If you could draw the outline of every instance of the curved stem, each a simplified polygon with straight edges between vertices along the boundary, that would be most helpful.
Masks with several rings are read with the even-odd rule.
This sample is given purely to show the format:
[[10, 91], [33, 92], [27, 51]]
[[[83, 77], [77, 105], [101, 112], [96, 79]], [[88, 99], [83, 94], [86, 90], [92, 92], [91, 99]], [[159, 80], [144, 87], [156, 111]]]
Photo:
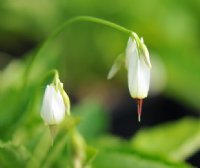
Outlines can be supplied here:
[[73, 18], [69, 20], [68, 20], [54, 31], [50, 36], [43, 44], [39, 49], [39, 50], [36, 55], [32, 58], [26, 70], [24, 76], [25, 74], [24, 80], [25, 78], [24, 84], [26, 83], [28, 75], [30, 71], [34, 61], [39, 57], [41, 56], [43, 52], [46, 48], [57, 35], [58, 35], [69, 25], [76, 22], [84, 21], [88, 22], [92, 22], [104, 25], [112, 28], [127, 34], [130, 35], [134, 32], [132, 31], [112, 22], [102, 19], [94, 17], [88, 16], [78, 16]]
[[79, 21], [83, 21], [92, 22], [104, 25], [110, 27], [111, 27], [117, 30], [121, 31], [125, 33], [130, 34], [132, 33], [132, 31], [126, 28], [112, 22], [102, 19], [94, 17], [88, 16], [77, 16], [79, 17], [75, 17], [67, 21], [63, 26], [64, 28], [66, 24], [68, 24]]
[[56, 78], [59, 79], [59, 74], [57, 70], [55, 69], [51, 69], [53, 70], [48, 71], [45, 75], [41, 80], [39, 83], [39, 86], [43, 85], [47, 79], [51, 76], [54, 76], [52, 78], [53, 80], [51, 81], [56, 82]]

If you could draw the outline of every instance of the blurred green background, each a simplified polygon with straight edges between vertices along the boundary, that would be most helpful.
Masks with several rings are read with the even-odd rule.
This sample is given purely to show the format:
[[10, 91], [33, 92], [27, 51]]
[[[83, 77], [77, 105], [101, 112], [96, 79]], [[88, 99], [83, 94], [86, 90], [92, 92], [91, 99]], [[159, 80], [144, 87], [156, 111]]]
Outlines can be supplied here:
[[[115, 167], [133, 167], [137, 168], [150, 167], [154, 168], [177, 167], [188, 167], [192, 165], [200, 167], [198, 151], [200, 147], [200, 123], [198, 118], [200, 111], [200, 14], [200, 0], [162, 0], [142, 0], [138, 1], [132, 0], [107, 0], [59, 0], [55, 1], [41, 0], [0, 0], [0, 109], [0, 167], [49, 167], [66, 167], [65, 163], [67, 150], [65, 150], [68, 146], [65, 142], [66, 137], [63, 133], [56, 139], [53, 147], [44, 145], [46, 141], [50, 141], [50, 135], [42, 134], [47, 130], [39, 114], [43, 92], [48, 80], [43, 81], [47, 72], [53, 68], [57, 68], [65, 88], [72, 100], [72, 112], [83, 118], [78, 126], [80, 132], [89, 146], [93, 146], [98, 152], [96, 158], [85, 160], [85, 165], [98, 168]], [[26, 72], [38, 50], [42, 44], [56, 28], [72, 17], [81, 15], [87, 15], [102, 18], [116, 23], [137, 32], [139, 36], [143, 37], [149, 50], [153, 66], [150, 93], [149, 97], [144, 105], [144, 116], [142, 124], [137, 123], [136, 108], [135, 103], [129, 96], [127, 85], [127, 75], [124, 67], [113, 80], [107, 81], [106, 76], [115, 58], [126, 49], [128, 36], [115, 30], [98, 24], [85, 22], [75, 23], [66, 28], [45, 50], [33, 63], [28, 74]], [[121, 131], [122, 138], [112, 134]], [[127, 132], [129, 133], [128, 140], [122, 139]], [[120, 128], [122, 115], [125, 125]], [[125, 124], [128, 120], [132, 124]], [[8, 160], [13, 159], [13, 164]], [[165, 105], [161, 105], [162, 99]], [[85, 153], [90, 159], [88, 152]], [[152, 120], [151, 124], [147, 121]]]

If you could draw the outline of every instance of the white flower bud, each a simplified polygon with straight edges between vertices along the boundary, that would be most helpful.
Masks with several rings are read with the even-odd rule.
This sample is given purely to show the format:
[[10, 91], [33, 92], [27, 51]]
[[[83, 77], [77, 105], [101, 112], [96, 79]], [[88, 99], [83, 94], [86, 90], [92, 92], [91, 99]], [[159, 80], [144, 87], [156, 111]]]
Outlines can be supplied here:
[[56, 90], [55, 86], [53, 84], [51, 85], [47, 85], [44, 96], [41, 111], [41, 116], [46, 124], [49, 125], [55, 125], [60, 123], [64, 120], [65, 114], [65, 104], [63, 100], [63, 98], [59, 90], [60, 89]]

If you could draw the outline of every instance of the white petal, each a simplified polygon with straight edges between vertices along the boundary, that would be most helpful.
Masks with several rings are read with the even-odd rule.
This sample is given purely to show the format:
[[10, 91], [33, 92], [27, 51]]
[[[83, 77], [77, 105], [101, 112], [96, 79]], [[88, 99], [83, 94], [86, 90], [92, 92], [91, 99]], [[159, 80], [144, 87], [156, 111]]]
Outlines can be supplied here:
[[153, 67], [151, 65], [149, 53], [147, 48], [145, 44], [144, 45], [144, 41], [142, 37], [141, 40], [141, 48], [140, 46], [141, 50], [140, 49], [141, 52], [140, 53], [142, 54], [142, 58], [143, 58], [145, 62], [149, 67], [149, 68]]
[[150, 76], [150, 69], [146, 64], [143, 59], [139, 55], [137, 47], [136, 42], [129, 39], [128, 46], [126, 52], [126, 62], [128, 73], [128, 84], [130, 93], [133, 98], [137, 98], [141, 99], [147, 97], [148, 92], [149, 88]]
[[57, 91], [56, 91], [55, 87], [51, 85], [47, 85], [44, 96], [43, 101], [41, 112], [41, 115], [46, 124], [50, 125], [57, 124], [58, 124], [64, 119], [65, 115], [65, 107], [62, 96], [61, 95], [59, 90]]
[[59, 90], [62, 96], [64, 104], [65, 104], [65, 112], [68, 114], [66, 115], [70, 115], [70, 100], [68, 95], [63, 88], [63, 83], [59, 82]]
[[120, 54], [116, 59], [110, 70], [108, 74], [107, 79], [110, 79], [114, 77], [120, 69], [122, 64], [124, 61], [124, 54]]
[[61, 93], [63, 97], [63, 100], [65, 104], [65, 110], [68, 116], [69, 114], [70, 116], [70, 101], [69, 97], [65, 91], [63, 89], [63, 92]]
[[126, 63], [126, 68], [128, 68], [128, 63], [131, 61], [129, 61], [132, 54], [133, 53], [135, 52], [136, 46], [136, 42], [135, 41], [133, 42], [131, 37], [129, 37], [127, 46], [126, 51], [126, 60], [125, 65]]

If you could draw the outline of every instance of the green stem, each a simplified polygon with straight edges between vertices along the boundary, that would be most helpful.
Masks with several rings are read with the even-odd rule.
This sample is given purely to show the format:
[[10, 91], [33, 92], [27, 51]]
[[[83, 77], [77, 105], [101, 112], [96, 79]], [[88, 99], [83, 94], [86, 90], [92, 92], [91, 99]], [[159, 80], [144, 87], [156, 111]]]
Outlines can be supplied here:
[[26, 84], [29, 73], [32, 67], [35, 60], [40, 57], [48, 46], [53, 40], [56, 37], [67, 27], [71, 24], [77, 22], [83, 21], [88, 22], [92, 22], [107, 26], [122, 32], [127, 34], [130, 35], [134, 32], [132, 31], [112, 22], [102, 19], [94, 17], [88, 16], [78, 16], [66, 21], [66, 22], [56, 29], [50, 36], [43, 44], [39, 49], [39, 50], [35, 56], [31, 59], [28, 65], [24, 75], [24, 85]]
[[53, 76], [52, 80], [53, 79], [52, 81], [56, 83], [56, 78], [59, 79], [59, 74], [57, 70], [55, 69], [53, 69], [51, 70], [45, 74], [45, 75], [41, 80], [39, 83], [39, 86], [44, 85], [45, 81], [51, 76]]

